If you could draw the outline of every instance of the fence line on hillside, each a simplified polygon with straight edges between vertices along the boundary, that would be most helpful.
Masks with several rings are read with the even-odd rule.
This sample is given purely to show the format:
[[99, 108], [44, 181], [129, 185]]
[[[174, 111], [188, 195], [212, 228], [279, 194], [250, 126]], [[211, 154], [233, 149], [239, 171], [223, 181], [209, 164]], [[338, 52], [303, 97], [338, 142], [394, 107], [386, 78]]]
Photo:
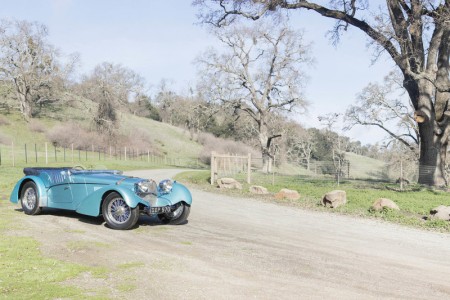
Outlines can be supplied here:
[[92, 145], [83, 149], [79, 148], [75, 148], [73, 144], [68, 147], [60, 147], [46, 143], [42, 144], [34, 143], [26, 143], [19, 146], [13, 142], [9, 145], [0, 145], [0, 166], [10, 166], [34, 164], [45, 164], [66, 162], [69, 163], [88, 163], [106, 161], [140, 161], [152, 165], [160, 165], [199, 168], [203, 166], [197, 158], [185, 158], [173, 157], [165, 155], [158, 155], [151, 152], [150, 149], [142, 149], [131, 147], [112, 147], [114, 146], [102, 147]]

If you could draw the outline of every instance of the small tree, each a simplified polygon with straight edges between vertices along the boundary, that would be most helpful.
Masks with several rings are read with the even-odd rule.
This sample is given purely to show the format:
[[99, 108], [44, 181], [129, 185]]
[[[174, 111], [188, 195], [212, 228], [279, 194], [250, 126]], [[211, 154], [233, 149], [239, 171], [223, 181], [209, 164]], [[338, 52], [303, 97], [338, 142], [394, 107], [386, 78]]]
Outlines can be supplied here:
[[337, 129], [335, 125], [339, 120], [341, 114], [335, 113], [331, 113], [323, 116], [319, 116], [319, 121], [325, 126], [326, 130], [326, 135], [332, 146], [332, 158], [335, 170], [335, 174], [338, 186], [340, 183], [340, 178], [342, 174], [345, 161], [346, 139], [335, 132], [332, 131]]
[[120, 65], [105, 62], [95, 67], [92, 73], [83, 79], [82, 86], [83, 92], [86, 97], [98, 102], [98, 107], [96, 113], [93, 118], [93, 122], [95, 127], [99, 132], [113, 135], [117, 126], [119, 120], [116, 111], [119, 106], [125, 106], [130, 102], [132, 102], [142, 96], [144, 88], [143, 78], [133, 71]]

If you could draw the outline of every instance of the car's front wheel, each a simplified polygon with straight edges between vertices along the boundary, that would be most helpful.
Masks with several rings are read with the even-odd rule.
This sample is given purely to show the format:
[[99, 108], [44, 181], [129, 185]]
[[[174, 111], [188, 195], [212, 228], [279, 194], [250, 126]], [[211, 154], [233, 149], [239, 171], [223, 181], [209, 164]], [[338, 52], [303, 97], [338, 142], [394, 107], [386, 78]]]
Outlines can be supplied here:
[[39, 205], [39, 196], [36, 184], [32, 181], [27, 181], [22, 188], [21, 193], [20, 200], [21, 198], [21, 205], [23, 210], [25, 214], [31, 215], [35, 215], [40, 213], [41, 212], [41, 208]]
[[136, 224], [139, 217], [139, 208], [137, 207], [133, 208], [129, 207], [125, 201], [122, 196], [117, 193], [113, 192], [107, 196], [103, 202], [102, 207], [102, 211], [103, 217], [108, 226], [113, 229], [126, 230], [132, 228]]
[[176, 208], [175, 210], [169, 213], [161, 214], [158, 215], [158, 217], [164, 225], [165, 224], [178, 225], [183, 224], [185, 223], [190, 213], [190, 206], [189, 206], [183, 202], [181, 202]]

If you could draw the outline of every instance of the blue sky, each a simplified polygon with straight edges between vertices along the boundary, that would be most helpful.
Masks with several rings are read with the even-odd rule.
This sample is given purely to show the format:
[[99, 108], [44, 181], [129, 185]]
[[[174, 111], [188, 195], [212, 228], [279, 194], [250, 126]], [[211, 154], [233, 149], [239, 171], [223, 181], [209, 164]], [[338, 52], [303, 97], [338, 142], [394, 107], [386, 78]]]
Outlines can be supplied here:
[[[196, 8], [191, 6], [191, 0], [135, 0], [131, 1], [107, 0], [11, 0], [1, 2], [0, 18], [22, 19], [44, 23], [49, 29], [49, 40], [65, 54], [77, 52], [81, 58], [80, 73], [89, 72], [96, 65], [104, 61], [119, 63], [134, 70], [143, 76], [150, 85], [156, 86], [163, 78], [173, 80], [175, 88], [180, 92], [187, 90], [188, 86], [194, 86], [196, 81], [196, 70], [193, 60], [208, 47], [216, 44], [213, 37], [203, 28], [197, 25]], [[310, 104], [308, 114], [296, 116], [296, 120], [307, 126], [320, 126], [317, 120], [318, 115], [334, 112], [345, 112], [346, 107], [354, 102], [357, 94], [371, 81], [380, 81], [390, 70], [393, 63], [386, 57], [382, 57], [375, 65], [371, 65], [372, 51], [366, 48], [367, 38], [356, 29], [350, 29], [343, 37], [339, 45], [335, 48], [325, 35], [334, 23], [311, 12], [302, 12], [291, 16], [294, 27], [305, 29], [305, 40], [313, 44], [312, 53], [316, 61], [315, 65], [308, 69], [310, 80], [305, 93]], [[379, 141], [384, 135], [381, 131], [358, 127], [345, 134], [364, 143]]]

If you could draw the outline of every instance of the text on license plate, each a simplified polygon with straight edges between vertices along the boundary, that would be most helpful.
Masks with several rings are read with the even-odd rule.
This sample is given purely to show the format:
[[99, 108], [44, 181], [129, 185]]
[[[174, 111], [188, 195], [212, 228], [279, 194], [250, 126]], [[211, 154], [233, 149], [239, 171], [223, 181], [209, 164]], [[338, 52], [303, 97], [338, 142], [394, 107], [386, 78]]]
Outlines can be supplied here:
[[169, 213], [171, 211], [170, 206], [166, 206], [164, 207], [151, 207], [150, 209], [150, 213], [158, 214], [161, 213]]

